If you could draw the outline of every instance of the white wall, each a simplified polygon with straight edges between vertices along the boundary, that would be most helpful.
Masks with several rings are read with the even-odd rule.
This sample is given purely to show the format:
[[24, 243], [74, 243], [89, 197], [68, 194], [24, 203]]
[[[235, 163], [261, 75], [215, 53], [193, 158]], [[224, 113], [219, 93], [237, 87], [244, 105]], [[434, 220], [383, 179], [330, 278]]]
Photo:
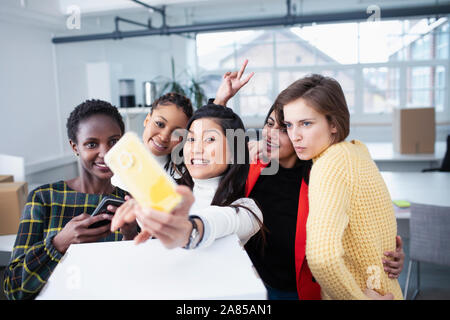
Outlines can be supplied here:
[[[105, 63], [109, 65], [111, 101], [113, 105], [119, 106], [119, 78], [130, 78], [135, 80], [136, 104], [143, 104], [143, 97], [142, 82], [152, 80], [162, 75], [166, 76], [170, 75], [170, 59], [173, 54], [175, 57], [177, 74], [186, 68], [185, 61], [185, 39], [174, 36], [171, 37], [132, 38], [119, 40], [108, 40], [74, 43], [60, 44], [56, 45], [57, 68], [62, 118], [66, 119], [75, 106], [89, 97], [86, 64], [91, 63]], [[60, 124], [65, 131], [65, 122]], [[65, 152], [71, 151], [66, 145]]]
[[0, 107], [1, 124], [0, 129], [0, 153], [24, 157], [27, 163], [56, 156], [62, 154], [58, 128], [58, 113], [56, 84], [54, 74], [54, 65], [51, 41], [51, 35], [48, 30], [32, 27], [18, 23], [0, 21], [0, 38], [2, 42], [0, 53], [0, 90], [1, 94]]
[[[173, 54], [176, 62], [177, 74], [186, 68], [186, 39], [179, 36], [138, 38], [85, 42], [53, 45], [51, 41], [54, 33], [60, 33], [65, 27], [65, 20], [38, 21], [35, 13], [31, 23], [29, 19], [7, 19], [0, 10], [0, 38], [2, 42], [0, 53], [0, 137], [0, 153], [25, 157], [26, 173], [30, 183], [49, 182], [36, 180], [45, 178], [41, 172], [48, 172], [47, 176], [53, 177], [50, 170], [65, 167], [69, 168], [67, 175], [60, 178], [67, 179], [76, 174], [76, 164], [68, 143], [66, 132], [66, 120], [73, 108], [89, 97], [89, 91], [87, 77], [87, 64], [100, 62], [109, 66], [111, 103], [119, 106], [118, 82], [119, 78], [133, 78], [136, 82], [136, 103], [142, 103], [142, 82], [163, 75], [170, 75], [170, 59]], [[82, 21], [82, 32], [87, 33], [110, 27], [113, 20], [112, 16], [100, 19], [88, 18]], [[13, 8], [14, 14], [19, 17], [25, 9]]]

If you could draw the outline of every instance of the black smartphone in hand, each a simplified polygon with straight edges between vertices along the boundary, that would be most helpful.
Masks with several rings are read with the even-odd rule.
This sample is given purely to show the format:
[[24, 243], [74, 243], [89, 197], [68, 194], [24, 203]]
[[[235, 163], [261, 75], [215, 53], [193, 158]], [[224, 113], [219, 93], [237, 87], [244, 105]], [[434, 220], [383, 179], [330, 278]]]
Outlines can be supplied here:
[[[108, 205], [112, 205], [116, 207], [118, 207], [123, 204], [125, 200], [109, 197], [106, 197], [102, 199], [102, 200], [91, 215], [91, 216], [95, 216], [99, 214], [108, 213], [106, 214], [114, 215], [114, 212], [108, 211], [107, 209]], [[92, 224], [87, 228], [97, 228], [106, 225], [110, 223], [110, 220], [103, 220]]]

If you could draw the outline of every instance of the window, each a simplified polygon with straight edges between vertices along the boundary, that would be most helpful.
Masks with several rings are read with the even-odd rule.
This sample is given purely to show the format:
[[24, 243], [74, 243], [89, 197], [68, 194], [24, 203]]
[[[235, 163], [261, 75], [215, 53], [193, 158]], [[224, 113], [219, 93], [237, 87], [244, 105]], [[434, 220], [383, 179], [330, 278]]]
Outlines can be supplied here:
[[436, 68], [435, 75], [435, 90], [434, 105], [435, 107], [437, 112], [443, 112], [444, 110], [445, 96], [446, 91], [445, 90], [445, 68], [441, 66], [440, 66]]
[[324, 70], [319, 73], [325, 76], [331, 77], [337, 80], [341, 86], [345, 95], [346, 101], [351, 114], [355, 113], [355, 73], [353, 69], [340, 69], [342, 70], [334, 69], [329, 70]]
[[432, 57], [431, 36], [428, 34], [414, 41], [411, 45], [411, 58], [414, 60], [424, 60], [429, 59]]
[[436, 55], [438, 59], [448, 59], [449, 44], [449, 40], [450, 36], [449, 33], [450, 31], [449, 24], [448, 22], [439, 27], [436, 34], [436, 50], [437, 54]]
[[197, 62], [200, 75], [212, 80], [208, 93], [212, 97], [224, 72], [238, 69], [246, 58], [250, 60], [249, 68], [256, 73], [248, 85], [229, 104], [244, 118], [263, 119], [278, 93], [294, 81], [308, 74], [317, 73], [333, 77], [341, 83], [352, 117], [352, 121], [368, 122], [390, 122], [392, 109], [398, 107], [436, 107], [437, 119], [450, 120], [448, 80], [450, 71], [449, 54], [449, 16], [438, 18], [420, 18], [371, 22], [356, 22], [329, 24], [317, 24], [301, 27], [263, 29], [242, 31], [202, 34], [197, 35]]
[[407, 107], [432, 107], [432, 84], [431, 80], [432, 68], [430, 67], [410, 67], [407, 71], [407, 76], [408, 83], [407, 90]]
[[253, 117], [255, 116], [264, 117], [270, 108], [272, 104], [273, 100], [270, 99], [270, 93], [273, 86], [272, 81], [272, 77], [270, 72], [259, 72], [254, 75], [252, 79], [241, 91], [242, 91], [239, 96], [239, 103], [240, 115], [244, 117]]
[[445, 90], [445, 68], [441, 65], [436, 67], [414, 67], [408, 68], [407, 73], [408, 86], [407, 87], [407, 107], [435, 107], [437, 112], [441, 112], [444, 111]]
[[364, 102], [364, 113], [375, 113], [392, 112], [392, 108], [399, 106], [399, 68], [392, 68], [381, 67], [377, 68], [363, 68]]
[[402, 38], [403, 28], [402, 21], [381, 21], [377, 22], [363, 22], [359, 24], [359, 35], [358, 39], [359, 61], [361, 63], [384, 63], [390, 60], [404, 60], [404, 53], [402, 49], [403, 45]]

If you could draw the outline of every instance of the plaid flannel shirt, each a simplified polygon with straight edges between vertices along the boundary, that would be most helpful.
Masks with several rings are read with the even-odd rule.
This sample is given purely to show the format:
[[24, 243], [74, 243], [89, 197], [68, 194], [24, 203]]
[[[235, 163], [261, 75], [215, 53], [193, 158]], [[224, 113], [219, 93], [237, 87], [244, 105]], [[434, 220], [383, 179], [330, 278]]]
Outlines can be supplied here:
[[[30, 192], [20, 221], [19, 228], [10, 262], [5, 271], [3, 289], [8, 299], [32, 299], [40, 292], [63, 255], [53, 246], [52, 241], [58, 232], [74, 217], [84, 213], [91, 214], [105, 195], [81, 193], [69, 188], [64, 181], [54, 183], [41, 186]], [[118, 241], [122, 240], [121, 232], [114, 232], [99, 241]], [[123, 199], [128, 194], [117, 186], [110, 196]]]

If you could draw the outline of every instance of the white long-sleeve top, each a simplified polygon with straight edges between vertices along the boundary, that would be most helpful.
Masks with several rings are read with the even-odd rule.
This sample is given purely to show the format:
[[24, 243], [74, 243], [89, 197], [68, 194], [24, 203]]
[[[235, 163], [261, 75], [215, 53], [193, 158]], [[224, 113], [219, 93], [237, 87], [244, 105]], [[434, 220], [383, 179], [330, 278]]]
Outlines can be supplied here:
[[255, 234], [259, 231], [260, 227], [258, 219], [263, 223], [263, 217], [261, 211], [253, 200], [249, 198], [241, 198], [231, 203], [234, 205], [242, 205], [253, 211], [254, 215], [248, 210], [239, 206], [236, 213], [236, 208], [230, 207], [223, 207], [210, 205], [219, 184], [221, 176], [213, 178], [207, 179], [193, 179], [194, 183], [193, 193], [195, 201], [190, 210], [190, 215], [197, 215], [202, 219], [204, 226], [204, 232], [202, 240], [198, 247], [206, 247], [212, 244], [214, 240], [231, 234], [236, 233], [238, 237], [243, 245]]

